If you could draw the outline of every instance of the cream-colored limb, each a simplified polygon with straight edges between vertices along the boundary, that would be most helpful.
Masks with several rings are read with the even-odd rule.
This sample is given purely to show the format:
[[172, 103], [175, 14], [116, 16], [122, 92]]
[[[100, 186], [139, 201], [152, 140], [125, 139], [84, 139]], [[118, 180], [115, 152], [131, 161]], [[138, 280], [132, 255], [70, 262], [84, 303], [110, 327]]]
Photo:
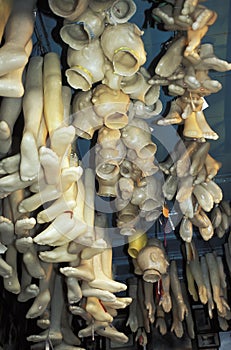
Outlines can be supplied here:
[[218, 172], [222, 165], [221, 163], [217, 161], [209, 154], [208, 154], [205, 161], [205, 165], [207, 173], [207, 180], [213, 179], [214, 175], [215, 177], [217, 173]]
[[[92, 259], [93, 261], [93, 269], [95, 277], [95, 279], [94, 280], [89, 282], [89, 286], [93, 288], [105, 289], [106, 290], [113, 293], [116, 292], [123, 291], [127, 289], [127, 287], [125, 284], [115, 281], [107, 276], [104, 272], [104, 266], [106, 268], [108, 264], [110, 265], [111, 252], [108, 251], [112, 248], [107, 248], [103, 253], [95, 255]], [[104, 265], [101, 257], [103, 254], [107, 254], [108, 261], [106, 263], [106, 258], [105, 261], [105, 265]]]
[[68, 125], [70, 125], [71, 121], [71, 107], [72, 91], [70, 87], [68, 86], [62, 86], [62, 97], [64, 112], [63, 114], [64, 118], [64, 123]]
[[[44, 113], [46, 124], [50, 138], [53, 132], [58, 128], [63, 125], [63, 116], [64, 112], [62, 96], [62, 90], [61, 73], [60, 60], [58, 54], [53, 52], [49, 52], [44, 57], [43, 77], [44, 87]], [[56, 144], [54, 148], [51, 140], [51, 148], [58, 154], [56, 151]]]
[[192, 155], [191, 160], [190, 171], [189, 169], [190, 175], [195, 176], [197, 175], [204, 165], [204, 163], [210, 148], [210, 143], [208, 142], [203, 142], [205, 143], [200, 143], [196, 150]]
[[214, 50], [213, 45], [209, 43], [206, 43], [200, 46], [200, 57], [201, 61], [196, 66], [197, 69], [204, 69], [208, 70], [209, 69], [213, 69], [220, 72], [224, 72], [230, 70], [231, 68], [231, 64], [224, 60], [220, 59], [214, 54]]
[[104, 301], [103, 304], [106, 308], [111, 310], [111, 312], [115, 312], [115, 310], [119, 309], [123, 309], [127, 307], [132, 302], [132, 298], [128, 297], [116, 297], [116, 300], [114, 301]]
[[7, 278], [12, 276], [13, 274], [13, 269], [11, 265], [9, 265], [0, 255], [0, 276], [4, 277], [2, 278]]
[[12, 8], [13, 0], [3, 0], [1, 4], [0, 15], [1, 19], [0, 30], [0, 43], [1, 45], [2, 38], [4, 33], [5, 27], [7, 23], [9, 17], [12, 10]]
[[193, 233], [193, 229], [192, 222], [187, 217], [183, 217], [181, 221], [180, 226], [179, 233], [181, 238], [186, 242], [190, 242], [192, 241]]
[[73, 186], [71, 186], [61, 197], [57, 199], [49, 206], [43, 210], [38, 213], [37, 218], [37, 222], [41, 224], [46, 222], [50, 222], [54, 220], [57, 216], [66, 211], [72, 211], [76, 205], [76, 201], [73, 198]]
[[22, 181], [20, 177], [19, 172], [15, 172], [11, 174], [4, 177], [0, 179], [0, 197], [2, 192], [3, 196], [4, 194], [8, 194], [17, 190], [25, 188], [31, 185], [35, 182], [35, 180], [23, 181]]
[[206, 304], [208, 300], [207, 291], [203, 278], [200, 264], [198, 255], [196, 251], [194, 258], [192, 258], [189, 262], [190, 269], [192, 273], [194, 279], [198, 288], [199, 296], [200, 299], [203, 304]]
[[[72, 305], [70, 305], [69, 308], [70, 312], [74, 315], [81, 316], [82, 319], [88, 324], [92, 323], [93, 318], [92, 317], [85, 309], [80, 306]], [[87, 300], [84, 300], [84, 304], [85, 302]]]
[[154, 323], [155, 319], [155, 315], [156, 307], [154, 301], [153, 285], [154, 284], [149, 282], [143, 281], [144, 293], [144, 300], [145, 306], [148, 311], [148, 317], [151, 323]]
[[188, 15], [194, 12], [195, 9], [198, 3], [198, 0], [185, 0], [183, 6], [182, 10], [181, 11], [183, 15]]
[[54, 289], [52, 295], [51, 302], [51, 306], [50, 325], [48, 329], [39, 334], [33, 335], [28, 336], [26, 340], [37, 343], [41, 341], [45, 341], [49, 338], [51, 342], [53, 345], [57, 345], [61, 343], [62, 339], [61, 326], [61, 321], [62, 311], [64, 303], [62, 287], [61, 281], [61, 277], [57, 273], [54, 278]]
[[83, 337], [87, 337], [92, 336], [94, 332], [95, 332], [99, 329], [104, 329], [107, 325], [108, 327], [108, 322], [100, 321], [95, 320], [92, 318], [88, 325], [83, 329], [82, 329], [78, 332], [78, 336], [82, 338]]
[[[182, 337], [184, 332], [183, 330], [183, 326], [182, 321], [179, 316], [179, 310], [177, 304], [177, 300], [174, 294], [172, 296], [173, 305], [172, 310], [172, 317], [173, 319], [171, 328], [171, 332], [174, 332], [177, 337], [180, 338]], [[186, 308], [186, 305], [185, 306]], [[188, 311], [187, 312], [188, 314]]]
[[60, 159], [56, 153], [50, 148], [43, 145], [39, 148], [39, 161], [41, 165], [45, 180], [48, 185], [55, 185], [59, 182], [61, 173], [60, 164]]
[[198, 202], [201, 206], [203, 210], [209, 212], [213, 208], [214, 202], [212, 195], [209, 191], [200, 184], [196, 185], [195, 185], [193, 189], [193, 193], [195, 196]]
[[[44, 116], [44, 114], [43, 113], [41, 120], [38, 132], [37, 139], [37, 145], [39, 150], [40, 148], [41, 147], [46, 145], [46, 143], [48, 133], [46, 124]], [[40, 162], [41, 164], [41, 159]]]
[[94, 297], [88, 297], [87, 300], [86, 307], [86, 311], [90, 313], [97, 321], [110, 322], [114, 321], [113, 320], [112, 316], [108, 313], [105, 310], [100, 302], [100, 300]]
[[61, 318], [61, 330], [63, 338], [63, 341], [70, 345], [75, 346], [80, 345], [81, 341], [80, 340], [74, 333], [71, 326], [73, 316], [69, 311], [67, 308], [68, 307], [64, 304], [63, 306]]
[[40, 187], [38, 192], [22, 201], [19, 207], [19, 211], [23, 213], [27, 211], [29, 212], [35, 210], [40, 206], [50, 201], [61, 197], [63, 193], [70, 189], [75, 182], [79, 180], [79, 179], [82, 174], [82, 167], [68, 167], [63, 169], [58, 184], [52, 185], [45, 185], [42, 179], [39, 183]]
[[34, 238], [34, 242], [41, 245], [47, 244], [52, 246], [56, 246], [58, 241], [62, 240], [61, 241], [59, 245], [63, 245], [65, 243], [66, 239], [69, 240], [69, 236], [68, 235], [70, 231], [74, 228], [77, 222], [76, 221], [72, 216], [72, 213], [68, 212], [60, 214], [47, 228]]
[[195, 9], [195, 11], [193, 15], [194, 19], [197, 19], [193, 22], [192, 27], [192, 29], [195, 30], [200, 29], [207, 25], [213, 25], [217, 18], [217, 16], [216, 12], [211, 10], [207, 8], [202, 5], [198, 5]]
[[[175, 306], [176, 304], [177, 309], [177, 313], [180, 321], [184, 321], [183, 320], [186, 314], [187, 316], [188, 311], [184, 301], [181, 289], [181, 287], [178, 275], [176, 261], [174, 260], [172, 260], [170, 264], [170, 282], [172, 293], [176, 301]], [[174, 305], [174, 301], [172, 304]]]
[[178, 188], [176, 198], [178, 202], [184, 201], [186, 199], [192, 195], [193, 185], [193, 177], [190, 175], [184, 176], [186, 177], [180, 177], [178, 174]]
[[188, 43], [184, 52], [184, 57], [187, 57], [192, 63], [196, 63], [200, 61], [200, 58], [198, 52], [197, 54], [197, 49], [200, 44], [202, 39], [206, 34], [208, 30], [208, 26], [205, 26], [196, 30], [188, 29], [187, 34]]
[[8, 198], [4, 198], [3, 203], [3, 207], [4, 211], [3, 212], [3, 216], [0, 216], [0, 231], [1, 243], [7, 246], [8, 245], [13, 243], [14, 239], [14, 224], [11, 212], [9, 209], [10, 209]]
[[163, 293], [161, 296], [160, 303], [162, 305], [163, 309], [165, 312], [169, 312], [171, 310], [172, 306], [172, 302], [170, 294], [170, 276], [168, 272], [167, 273], [162, 275], [162, 280], [161, 278], [162, 283], [162, 287]]
[[138, 281], [136, 277], [132, 277], [134, 278], [130, 278], [127, 280], [128, 286], [128, 295], [132, 298], [132, 302], [129, 306], [129, 313], [127, 321], [126, 326], [129, 326], [132, 332], [136, 332], [138, 328], [137, 306], [137, 285]]
[[59, 271], [67, 277], [74, 277], [80, 280], [83, 280], [88, 282], [94, 280], [94, 273], [93, 268], [92, 259], [85, 260], [81, 259], [80, 263], [76, 266], [71, 265], [73, 266], [61, 267]]
[[137, 310], [138, 324], [138, 328], [144, 328], [147, 333], [150, 333], [150, 324], [148, 316], [148, 310], [146, 310], [144, 302], [144, 294], [143, 283], [142, 279], [138, 279], [137, 298]]
[[191, 307], [187, 291], [185, 283], [182, 280], [181, 282], [181, 286], [182, 292], [185, 302], [186, 306], [188, 310], [188, 314], [185, 316], [185, 320], [187, 328], [187, 331], [190, 338], [193, 339], [195, 338], [195, 327], [193, 318], [192, 314]]
[[51, 137], [51, 149], [59, 156], [61, 160], [65, 159], [65, 157], [68, 153], [75, 136], [75, 131], [74, 126], [70, 125], [68, 126], [61, 126], [52, 132]]
[[46, 275], [45, 279], [40, 279], [39, 284], [39, 293], [38, 295], [29, 309], [26, 315], [26, 318], [30, 319], [31, 318], [35, 318], [43, 314], [47, 307], [51, 299], [51, 293], [52, 293], [51, 289], [53, 282], [54, 275], [53, 268], [53, 264], [43, 263], [42, 262], [42, 266], [45, 271]]
[[156, 320], [155, 327], [160, 330], [159, 331], [161, 335], [165, 335], [167, 332], [167, 325], [165, 319], [165, 313], [162, 307], [162, 305], [158, 304], [156, 308]]
[[[208, 181], [206, 181], [201, 183], [202, 188], [203, 187], [212, 195], [214, 203], [216, 204], [220, 203], [223, 197], [223, 193], [221, 188], [220, 188], [218, 184], [217, 184], [212, 180]], [[225, 229], [228, 229], [228, 227], [225, 227]], [[228, 224], [227, 226], [229, 226]]]
[[185, 48], [186, 43], [186, 39], [183, 35], [181, 37], [173, 41], [169, 47], [168, 48], [166, 52], [162, 57], [158, 63], [155, 69], [155, 73], [161, 76], [162, 77], [168, 77], [172, 75], [174, 73], [181, 63], [183, 58], [183, 52]]
[[222, 291], [219, 273], [218, 265], [215, 257], [213, 253], [207, 253], [205, 256], [208, 267], [211, 284], [213, 293], [213, 299], [217, 306], [218, 311], [222, 316], [225, 312], [225, 311], [227, 304], [226, 300], [222, 297], [221, 298], [222, 292]]
[[128, 338], [124, 333], [120, 332], [112, 325], [110, 325], [108, 324], [107, 326], [103, 328], [100, 328], [95, 332], [101, 336], [107, 337], [108, 338], [112, 340], [113, 342], [120, 343], [124, 344], [128, 342], [129, 339]]
[[34, 28], [34, 16], [33, 11], [35, 4], [35, 0], [24, 1], [22, 0], [17, 0], [19, 1], [14, 1], [12, 11], [10, 16], [7, 22], [4, 35], [5, 41], [4, 45], [0, 48], [0, 76], [25, 66], [28, 60], [28, 56], [26, 52], [25, 48], [27, 44], [31, 38]]
[[164, 184], [163, 185], [162, 189], [164, 196], [167, 200], [171, 200], [175, 196], [177, 189], [177, 177], [174, 175], [170, 175], [172, 174], [168, 175], [166, 179]]
[[90, 296], [95, 297], [99, 299], [104, 302], [115, 302], [116, 298], [116, 296], [112, 293], [106, 290], [104, 290], [97, 288], [91, 288], [87, 282], [83, 280], [81, 286], [82, 293], [84, 297], [88, 297]]
[[94, 230], [95, 234], [95, 242], [94, 240], [92, 244], [93, 245], [84, 247], [81, 253], [81, 258], [84, 259], [90, 259], [95, 255], [103, 252], [110, 244], [106, 230], [107, 224], [107, 215], [103, 213], [95, 212]]
[[6, 252], [6, 256], [5, 258], [6, 262], [12, 269], [12, 274], [4, 276], [3, 285], [4, 283], [4, 288], [10, 292], [15, 294], [19, 294], [21, 289], [20, 284], [18, 279], [18, 275], [17, 268], [18, 270], [17, 261], [17, 252], [13, 244], [10, 244]]
[[33, 241], [32, 237], [23, 237], [16, 240], [15, 244], [18, 251], [19, 252], [23, 254], [23, 261], [28, 271], [32, 277], [40, 279], [45, 277], [45, 272], [40, 263], [37, 252], [36, 247], [33, 243]]
[[[24, 72], [25, 74], [24, 66], [22, 66], [22, 67], [15, 70], [13, 70], [6, 74], [0, 77], [0, 94], [1, 96], [18, 98], [18, 97], [22, 97], [24, 93]], [[30, 55], [32, 50], [32, 40], [29, 40], [25, 48], [25, 51], [27, 55], [27, 60]]]
[[58, 263], [75, 261], [76, 259], [76, 254], [70, 254], [68, 251], [68, 245], [69, 243], [64, 244], [64, 245], [57, 247], [50, 251], [43, 251], [39, 253], [39, 257], [42, 261], [54, 263]]
[[26, 76], [25, 89], [25, 93], [23, 99], [24, 127], [20, 148], [21, 152], [20, 173], [21, 179], [25, 181], [33, 179], [38, 175], [40, 165], [37, 144], [37, 138], [42, 116], [43, 110], [43, 78], [42, 74], [43, 62], [43, 57], [32, 57], [29, 63]]
[[211, 282], [210, 280], [208, 267], [205, 256], [201, 256], [200, 258], [200, 262], [202, 274], [203, 279], [207, 290], [208, 302], [208, 311], [210, 319], [214, 318], [213, 317], [213, 310], [215, 306], [214, 303], [213, 299]]
[[[184, 148], [182, 153], [178, 159], [177, 158], [176, 167], [176, 171], [178, 176], [181, 177], [188, 175], [191, 164], [191, 158], [194, 153], [197, 149], [198, 145], [197, 142], [193, 141], [190, 142], [185, 148], [183, 143], [181, 147], [184, 147]], [[170, 170], [171, 172], [171, 167]]]
[[221, 286], [224, 289], [228, 288], [227, 287], [226, 279], [226, 275], [225, 273], [223, 261], [221, 256], [217, 256], [216, 254], [215, 258], [216, 257], [218, 268], [220, 278]]
[[36, 221], [34, 217], [23, 217], [19, 219], [18, 219], [15, 224], [15, 232], [18, 238], [23, 237], [24, 237], [29, 235], [29, 231], [34, 228], [35, 224], [36, 226]]
[[0, 113], [0, 136], [1, 154], [7, 154], [9, 151], [11, 147], [12, 141], [12, 134], [15, 123], [21, 111], [22, 105], [22, 98], [18, 98], [4, 97], [1, 102]]
[[[77, 239], [81, 235], [87, 231], [86, 224], [83, 219], [84, 193], [85, 193], [83, 185], [81, 179], [78, 179], [78, 191], [76, 199], [76, 204], [71, 212], [69, 209], [62, 212], [57, 216], [51, 224], [44, 232], [46, 234], [41, 233], [37, 239], [37, 243], [42, 244], [48, 244], [54, 246], [60, 246]], [[70, 194], [68, 191], [68, 195], [66, 198], [68, 202], [68, 198], [72, 202], [74, 199], [73, 195], [76, 191], [70, 188]], [[55, 222], [64, 223], [59, 227], [62, 227], [62, 233], [58, 228]], [[65, 214], [66, 216], [68, 225], [63, 229], [66, 223], [63, 220]], [[54, 229], [56, 231], [56, 235], [53, 234]], [[67, 195], [67, 191], [63, 194]], [[75, 186], [75, 184], [72, 185]]]
[[74, 277], [66, 277], [65, 282], [66, 280], [67, 290], [67, 296], [68, 302], [69, 304], [73, 304], [79, 302], [82, 298], [82, 291], [80, 287], [78, 279]]
[[[94, 220], [95, 212], [94, 208], [95, 186], [95, 179], [94, 170], [89, 168], [86, 168], [84, 174], [84, 184], [85, 192], [83, 207], [83, 219], [87, 226], [83, 237], [83, 233], [79, 238], [81, 244], [81, 239], [86, 240], [86, 242], [92, 243], [94, 240]], [[81, 196], [84, 192], [82, 194], [80, 193]]]
[[20, 158], [20, 154], [18, 153], [16, 154], [8, 157], [1, 160], [0, 163], [0, 174], [2, 175], [11, 174], [17, 172], [19, 168]]
[[166, 125], [177, 124], [181, 124], [183, 120], [181, 116], [183, 111], [181, 106], [177, 103], [177, 100], [173, 100], [170, 105], [170, 109], [168, 113], [163, 119], [159, 119], [157, 122], [158, 125]]
[[25, 302], [37, 296], [39, 292], [39, 287], [35, 284], [33, 283], [32, 285], [32, 277], [28, 272], [24, 264], [22, 264], [21, 284], [21, 290], [17, 298], [17, 300], [21, 302]]

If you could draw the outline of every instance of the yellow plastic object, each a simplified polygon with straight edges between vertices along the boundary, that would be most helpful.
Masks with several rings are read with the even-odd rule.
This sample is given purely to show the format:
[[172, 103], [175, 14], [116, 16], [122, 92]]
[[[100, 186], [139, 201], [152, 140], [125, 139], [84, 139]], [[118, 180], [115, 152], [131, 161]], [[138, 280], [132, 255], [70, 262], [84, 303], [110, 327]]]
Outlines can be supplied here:
[[128, 237], [129, 246], [128, 249], [128, 253], [132, 258], [136, 258], [139, 252], [142, 248], [146, 246], [147, 242], [147, 234], [142, 231], [136, 231], [136, 234]]

